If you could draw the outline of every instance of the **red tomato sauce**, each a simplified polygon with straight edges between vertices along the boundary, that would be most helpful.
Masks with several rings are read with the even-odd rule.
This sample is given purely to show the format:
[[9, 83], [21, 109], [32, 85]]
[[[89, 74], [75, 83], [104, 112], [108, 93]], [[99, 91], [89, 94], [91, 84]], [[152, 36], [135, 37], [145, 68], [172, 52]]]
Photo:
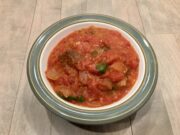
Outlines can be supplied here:
[[136, 81], [137, 80], [139, 63], [139, 58], [137, 54], [129, 42], [118, 32], [113, 30], [91, 26], [90, 27], [81, 29], [71, 33], [60, 41], [57, 45], [52, 51], [48, 59], [48, 63], [46, 72], [46, 76], [51, 85], [56, 93], [62, 98], [67, 101], [77, 105], [89, 107], [98, 107], [110, 104], [121, 99], [129, 92]]

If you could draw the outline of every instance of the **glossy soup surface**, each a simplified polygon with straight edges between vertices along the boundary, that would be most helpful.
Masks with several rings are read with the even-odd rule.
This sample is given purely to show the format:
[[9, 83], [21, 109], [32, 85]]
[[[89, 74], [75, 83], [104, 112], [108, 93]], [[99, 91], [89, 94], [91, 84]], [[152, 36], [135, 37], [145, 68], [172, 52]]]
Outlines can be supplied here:
[[124, 97], [131, 89], [137, 79], [138, 73], [139, 59], [137, 54], [131, 45], [120, 33], [116, 31], [97, 27], [92, 26], [75, 31], [64, 38], [63, 38], [52, 51], [48, 59], [48, 63], [46, 73], [47, 78], [57, 95], [65, 100], [74, 104], [83, 106], [88, 107], [98, 107], [110, 104]]

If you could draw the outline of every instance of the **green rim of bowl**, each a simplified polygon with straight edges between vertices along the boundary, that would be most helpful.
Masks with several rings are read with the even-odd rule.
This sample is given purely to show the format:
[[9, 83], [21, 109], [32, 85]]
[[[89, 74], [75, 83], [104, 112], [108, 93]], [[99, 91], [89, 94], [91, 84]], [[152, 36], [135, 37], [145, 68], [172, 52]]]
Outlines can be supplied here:
[[[155, 88], [157, 82], [158, 74], [158, 66], [156, 57], [154, 52], [150, 44], [146, 38], [135, 28], [127, 23], [121, 20], [108, 16], [96, 14], [85, 14], [79, 15], [69, 17], [61, 20], [55, 23], [49, 27], [43, 32], [39, 36], [34, 43], [30, 51], [27, 62], [27, 74], [29, 83], [33, 92], [42, 104], [50, 110], [62, 117], [68, 120], [76, 123], [85, 124], [93, 124], [91, 125], [104, 124], [114, 122], [122, 119], [132, 114], [142, 107], [148, 100], [152, 94]], [[61, 102], [52, 95], [44, 84], [40, 75], [39, 70], [39, 62], [42, 51], [48, 40], [55, 34], [59, 31], [68, 26], [78, 23], [82, 23], [83, 22], [100, 22], [109, 24], [119, 28], [130, 34], [130, 36], [134, 38], [139, 45], [144, 55], [146, 68], [145, 75], [142, 83], [138, 91], [129, 99], [125, 103], [116, 106], [112, 108], [101, 111], [89, 111], [71, 107]]]

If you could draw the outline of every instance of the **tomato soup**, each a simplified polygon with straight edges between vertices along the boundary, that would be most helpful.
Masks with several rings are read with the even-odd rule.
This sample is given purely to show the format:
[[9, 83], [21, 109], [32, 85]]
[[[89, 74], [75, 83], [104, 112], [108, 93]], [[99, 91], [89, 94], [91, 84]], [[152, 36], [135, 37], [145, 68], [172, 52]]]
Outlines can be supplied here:
[[136, 81], [138, 76], [139, 62], [139, 58], [133, 47], [131, 46], [130, 42], [123, 37], [118, 31], [92, 26], [85, 28], [75, 31], [71, 33], [60, 41], [50, 54], [48, 59], [48, 63], [46, 71], [46, 76], [56, 94], [65, 100], [71, 103], [82, 106], [89, 107], [98, 107], [110, 104], [119, 100], [125, 96], [129, 92]]

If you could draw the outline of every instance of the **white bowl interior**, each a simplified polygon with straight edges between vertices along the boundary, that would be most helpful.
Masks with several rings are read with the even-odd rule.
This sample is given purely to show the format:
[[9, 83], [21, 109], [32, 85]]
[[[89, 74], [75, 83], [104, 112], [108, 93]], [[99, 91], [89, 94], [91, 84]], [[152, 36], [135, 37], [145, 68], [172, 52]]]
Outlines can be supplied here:
[[[91, 110], [98, 110], [107, 109], [115, 106], [121, 104], [126, 101], [135, 94], [142, 82], [144, 77], [145, 71], [145, 59], [140, 47], [139, 46], [137, 42], [126, 32], [121, 29], [116, 27], [109, 24], [98, 22], [81, 22], [83, 23], [78, 23], [64, 28], [58, 32], [52, 37], [49, 39], [42, 51], [40, 58], [40, 72], [42, 79], [44, 83], [48, 89], [56, 98], [65, 103], [69, 105], [80, 109]], [[136, 82], [132, 88], [127, 95], [126, 95], [121, 99], [120, 100], [109, 105], [104, 106], [100, 107], [92, 108], [88, 107], [84, 107], [72, 104], [60, 98], [54, 91], [52, 87], [48, 81], [46, 77], [45, 72], [47, 68], [47, 64], [49, 55], [53, 49], [60, 41], [62, 39], [69, 34], [76, 30], [78, 30], [82, 28], [85, 28], [92, 25], [95, 26], [110, 29], [115, 30], [121, 33], [131, 44], [137, 53], [139, 57], [140, 61], [139, 66], [139, 72], [138, 77]]]

